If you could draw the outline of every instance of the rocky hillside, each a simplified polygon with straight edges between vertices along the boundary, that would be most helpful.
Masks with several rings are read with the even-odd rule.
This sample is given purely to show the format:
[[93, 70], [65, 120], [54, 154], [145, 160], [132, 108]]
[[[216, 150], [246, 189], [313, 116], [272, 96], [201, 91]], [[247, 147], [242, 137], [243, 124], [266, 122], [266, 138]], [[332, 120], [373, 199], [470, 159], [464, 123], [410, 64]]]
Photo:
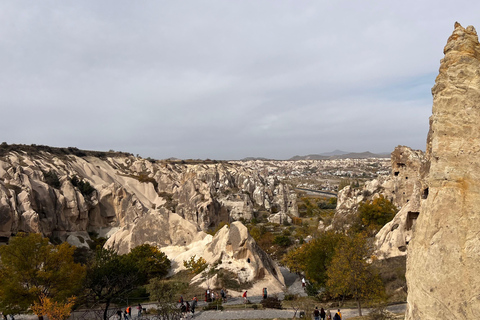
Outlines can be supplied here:
[[189, 163], [182, 161], [151, 161], [124, 154], [98, 153], [94, 155], [77, 150], [61, 152], [54, 148], [49, 148], [50, 152], [39, 148], [4, 146], [0, 162], [0, 236], [4, 241], [11, 235], [20, 231], [35, 232], [65, 240], [71, 235], [81, 235], [83, 240], [88, 240], [88, 231], [115, 238], [115, 246], [122, 252], [128, 251], [132, 246], [147, 242], [161, 246], [176, 244], [189, 244], [199, 232], [216, 227], [219, 223], [251, 218], [261, 213], [274, 220], [280, 215], [296, 215], [296, 196], [291, 190], [276, 179], [234, 163], [216, 162]]
[[366, 182], [362, 187], [358, 188], [347, 186], [339, 192], [336, 211], [331, 226], [326, 227], [338, 230], [345, 230], [349, 228], [353, 217], [357, 215], [358, 206], [363, 202], [374, 199], [382, 195], [393, 203], [399, 210], [393, 220], [388, 223], [377, 233], [375, 242], [376, 254], [377, 258], [389, 258], [407, 255], [408, 245], [412, 237], [413, 227], [419, 214], [422, 191], [422, 183], [426, 169], [426, 164], [424, 152], [404, 146], [397, 146], [391, 155], [391, 173]]

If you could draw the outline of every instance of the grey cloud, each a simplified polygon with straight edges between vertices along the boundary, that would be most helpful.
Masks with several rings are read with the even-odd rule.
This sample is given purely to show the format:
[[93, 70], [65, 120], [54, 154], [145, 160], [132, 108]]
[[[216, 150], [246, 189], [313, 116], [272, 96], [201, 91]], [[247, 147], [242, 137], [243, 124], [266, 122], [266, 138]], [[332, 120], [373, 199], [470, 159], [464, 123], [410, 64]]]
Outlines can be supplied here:
[[437, 72], [443, 48], [456, 20], [464, 25], [477, 24], [480, 4], [463, 1], [453, 3], [445, 1], [403, 2], [367, 1], [306, 2], [300, 1], [157, 1], [147, 2], [113, 1], [50, 1], [35, 2], [21, 1], [0, 3], [0, 112], [6, 121], [0, 128], [1, 140], [9, 143], [42, 144], [105, 150], [114, 149], [157, 158], [169, 157], [230, 159], [251, 156], [286, 158], [296, 155], [339, 150], [389, 152], [398, 144], [424, 148], [431, 109], [430, 88]]

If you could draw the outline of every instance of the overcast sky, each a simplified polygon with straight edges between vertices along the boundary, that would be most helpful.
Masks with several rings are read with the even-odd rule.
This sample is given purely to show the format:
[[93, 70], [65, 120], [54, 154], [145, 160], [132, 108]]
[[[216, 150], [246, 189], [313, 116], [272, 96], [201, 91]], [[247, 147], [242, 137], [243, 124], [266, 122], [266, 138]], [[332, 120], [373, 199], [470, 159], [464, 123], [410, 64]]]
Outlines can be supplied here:
[[267, 0], [179, 1], [16, 0], [0, 2], [0, 140], [12, 144], [35, 144], [105, 151], [114, 149], [157, 159], [172, 157], [187, 159], [239, 159], [250, 156], [286, 159], [293, 156], [327, 152], [337, 149], [354, 152], [391, 152], [397, 144], [424, 150], [432, 104], [431, 91], [447, 39], [451, 35], [455, 21], [480, 28], [480, 1], [338, 1]]

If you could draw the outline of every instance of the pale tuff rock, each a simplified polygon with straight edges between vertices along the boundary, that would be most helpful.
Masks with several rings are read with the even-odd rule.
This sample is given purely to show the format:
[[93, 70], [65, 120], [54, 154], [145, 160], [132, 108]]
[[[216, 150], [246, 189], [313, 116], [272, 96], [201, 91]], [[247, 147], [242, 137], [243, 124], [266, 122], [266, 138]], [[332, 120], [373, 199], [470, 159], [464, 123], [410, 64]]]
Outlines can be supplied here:
[[335, 229], [348, 229], [362, 202], [375, 199], [382, 195], [391, 201], [399, 210], [393, 220], [385, 225], [378, 233], [375, 240], [375, 255], [379, 258], [389, 258], [406, 255], [409, 242], [412, 236], [412, 230], [419, 212], [420, 204], [420, 199], [423, 189], [422, 183], [426, 168], [425, 154], [419, 150], [413, 150], [404, 146], [397, 146], [391, 155], [391, 175], [366, 182], [362, 188], [358, 189], [347, 186], [338, 193], [336, 212], [331, 226], [319, 225], [319, 229], [324, 230]]
[[[295, 194], [275, 178], [269, 178], [236, 162], [226, 163], [216, 163], [152, 162], [131, 156], [124, 156], [100, 158], [91, 156], [57, 155], [42, 151], [32, 153], [12, 151], [0, 158], [0, 240], [6, 241], [8, 237], [20, 231], [37, 232], [66, 241], [69, 234], [85, 233], [86, 241], [89, 240], [87, 231], [111, 237], [107, 244], [124, 253], [136, 246], [146, 242], [160, 246], [185, 245], [204, 237], [202, 230], [215, 227], [218, 223], [252, 218], [256, 211], [297, 215]], [[79, 180], [90, 183], [95, 189], [92, 193], [84, 194], [70, 182], [73, 176], [77, 176]], [[59, 179], [59, 186], [49, 185], [43, 175], [47, 172], [55, 172]]]
[[[204, 258], [209, 266], [230, 271], [237, 276], [235, 278], [241, 282], [250, 282], [255, 283], [254, 287], [248, 290], [252, 294], [260, 295], [262, 288], [267, 287], [270, 293], [280, 293], [285, 289], [284, 278], [277, 265], [264, 251], [259, 248], [254, 239], [250, 236], [246, 227], [240, 222], [233, 222], [230, 226], [226, 225], [216, 233], [214, 237], [210, 235], [204, 235], [204, 238], [191, 243], [186, 246], [171, 246], [163, 247], [162, 250], [172, 261], [172, 274], [184, 269], [183, 261], [187, 261], [195, 255], [195, 259]], [[192, 282], [196, 283], [202, 287], [213, 289], [219, 287], [216, 278], [209, 278], [203, 273], [195, 277]]]
[[389, 188], [394, 204], [400, 209], [396, 216], [377, 233], [375, 240], [375, 255], [379, 258], [388, 258], [406, 255], [408, 246], [411, 239], [414, 226], [420, 210], [420, 200], [423, 189], [422, 183], [424, 178], [426, 162], [424, 153], [419, 150], [413, 150], [404, 146], [397, 146], [391, 155], [392, 167], [392, 174], [390, 178], [391, 184], [394, 188]]
[[433, 89], [433, 106], [427, 143], [426, 156], [429, 170], [426, 178], [420, 212], [415, 227], [407, 258], [407, 269], [408, 301], [406, 320], [428, 320], [449, 318], [454, 319], [478, 319], [480, 315], [480, 218], [480, 123], [480, 45], [474, 27], [464, 28], [456, 22], [455, 29], [444, 50], [445, 56], [441, 62], [440, 71]]
[[[229, 226], [227, 225], [217, 232], [210, 243], [205, 248], [202, 257], [211, 265], [216, 265], [216, 269], [224, 269], [232, 272], [237, 275], [237, 279], [241, 282], [256, 282], [255, 287], [250, 290], [250, 294], [255, 294], [260, 295], [263, 287], [268, 287], [270, 293], [278, 293], [285, 289], [284, 278], [279, 268], [267, 254], [259, 248], [254, 239], [250, 236], [246, 227], [240, 222], [234, 222]], [[211, 288], [215, 287], [215, 281], [211, 279], [202, 279], [204, 275], [200, 275], [192, 281], [201, 281], [202, 286]]]
[[379, 179], [375, 179], [371, 181], [367, 181], [362, 189], [357, 189], [350, 186], [347, 186], [338, 192], [336, 211], [331, 225], [326, 228], [326, 230], [334, 228], [338, 230], [342, 229], [346, 230], [350, 228], [352, 219], [357, 215], [358, 206], [364, 201], [371, 200], [383, 195], [388, 199], [391, 199], [392, 191], [391, 180], [381, 176]]

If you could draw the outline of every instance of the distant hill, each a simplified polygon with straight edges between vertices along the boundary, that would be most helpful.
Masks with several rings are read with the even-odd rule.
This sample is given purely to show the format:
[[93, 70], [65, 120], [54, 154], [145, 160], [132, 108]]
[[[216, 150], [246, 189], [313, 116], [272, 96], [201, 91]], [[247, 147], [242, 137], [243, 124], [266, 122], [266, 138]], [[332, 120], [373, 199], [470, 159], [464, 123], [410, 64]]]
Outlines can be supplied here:
[[327, 153], [319, 154], [312, 154], [304, 156], [294, 156], [288, 160], [317, 160], [340, 159], [346, 159], [348, 158], [355, 159], [382, 158], [390, 158], [390, 153], [375, 154], [368, 151], [359, 153], [346, 152], [338, 150]]
[[253, 161], [257, 160], [266, 161], [272, 160], [272, 159], [261, 157], [247, 157], [240, 160], [241, 161]]

